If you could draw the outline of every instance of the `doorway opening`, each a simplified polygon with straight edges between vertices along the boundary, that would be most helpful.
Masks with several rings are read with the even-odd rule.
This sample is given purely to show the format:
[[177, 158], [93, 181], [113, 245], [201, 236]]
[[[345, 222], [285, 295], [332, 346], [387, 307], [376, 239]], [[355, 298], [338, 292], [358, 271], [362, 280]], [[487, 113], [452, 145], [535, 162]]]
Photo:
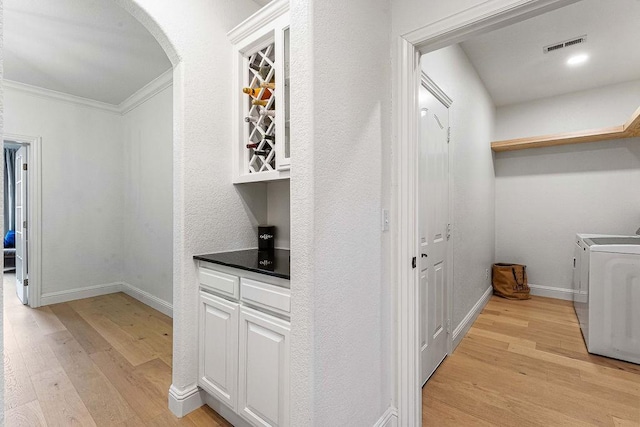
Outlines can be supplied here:
[[[602, 200], [609, 200], [604, 179], [617, 180], [615, 187], [624, 188], [637, 180], [637, 147], [631, 139], [607, 143], [601, 133], [587, 141], [585, 129], [606, 129], [624, 123], [637, 108], [639, 85], [637, 66], [629, 68], [615, 61], [631, 63], [636, 59], [613, 53], [611, 38], [625, 39], [624, 21], [633, 19], [634, 2], [621, 6], [622, 14], [596, 1], [534, 1], [508, 8], [473, 6], [466, 11], [404, 34], [399, 55], [405, 58], [399, 69], [399, 108], [413, 107], [405, 111], [420, 111], [420, 71], [425, 72], [458, 101], [451, 111], [458, 127], [452, 133], [450, 148], [456, 157], [453, 228], [456, 268], [454, 278], [452, 323], [453, 349], [461, 341], [491, 296], [490, 269], [493, 262], [516, 262], [538, 267], [531, 294], [561, 300], [572, 299], [570, 260], [572, 256], [571, 244], [578, 224], [594, 223], [594, 214], [584, 215], [578, 207], [594, 201], [599, 194]], [[401, 425], [419, 425], [421, 417], [420, 380], [420, 340], [413, 347], [409, 344], [400, 350], [400, 365], [416, 371], [409, 379], [400, 368], [399, 418]], [[420, 115], [403, 117], [399, 123], [399, 160], [417, 156], [420, 149]], [[598, 225], [598, 231], [614, 234], [633, 233], [636, 218], [624, 200], [615, 209], [603, 202], [609, 212], [616, 212], [616, 218]], [[403, 314], [399, 321], [401, 338], [413, 333], [402, 320], [412, 316], [409, 291], [420, 288], [421, 271], [402, 277], [398, 312]], [[401, 193], [417, 184], [420, 170], [417, 164], [414, 170], [397, 170]], [[418, 200], [401, 202], [400, 217], [419, 226]], [[521, 140], [545, 140], [548, 145], [517, 146]], [[472, 332], [476, 337], [489, 327], [484, 318]], [[420, 248], [407, 241], [407, 252], [421, 257]], [[422, 311], [417, 307], [413, 325], [418, 329]], [[580, 134], [577, 141], [562, 141], [568, 133]], [[537, 151], [499, 152], [523, 148], [542, 148]], [[551, 146], [594, 141], [596, 145]], [[522, 241], [545, 242], [545, 246], [523, 245]], [[548, 235], [564, 239], [549, 245]], [[515, 199], [528, 200], [527, 206], [519, 206]], [[504, 54], [511, 63], [500, 62], [500, 54]], [[577, 187], [585, 189], [571, 199]], [[417, 234], [410, 230], [407, 239]], [[617, 32], [610, 30], [613, 21]]]
[[40, 195], [40, 138], [5, 134], [3, 142], [4, 154], [4, 222], [3, 226], [4, 246], [4, 269], [3, 273], [11, 275], [11, 282], [14, 282], [15, 295], [22, 304], [31, 306], [38, 303], [38, 293], [40, 285], [40, 250], [41, 246], [40, 225], [40, 214], [41, 210]]
[[[417, 161], [419, 146], [419, 92], [421, 74], [423, 70], [453, 97], [461, 101], [469, 98], [469, 93], [451, 91], [432, 68], [421, 68], [422, 55], [460, 42], [474, 36], [530, 18], [575, 2], [562, 0], [552, 1], [540, 0], [509, 7], [478, 5], [470, 7], [465, 11], [409, 31], [400, 37], [396, 57], [399, 61], [396, 83], [397, 141], [397, 177], [399, 198], [398, 217], [400, 222], [407, 225], [397, 234], [398, 314], [399, 335], [398, 372], [398, 416], [400, 425], [420, 425], [422, 420], [421, 365], [419, 331], [420, 323], [419, 292], [419, 271], [410, 260], [421, 256], [414, 238], [418, 233], [418, 204], [416, 188], [419, 174]], [[465, 213], [475, 218], [494, 218], [483, 223], [468, 222], [466, 231], [463, 222], [454, 219], [455, 226], [452, 230], [452, 241], [457, 250], [468, 250], [471, 262], [456, 262], [456, 269], [453, 273], [453, 301], [452, 322], [453, 348], [464, 335], [485, 303], [491, 295], [489, 269], [495, 255], [492, 250], [485, 258], [474, 255], [476, 237], [495, 227], [495, 217], [489, 212], [480, 212], [483, 207], [492, 205], [486, 199], [494, 197], [490, 185], [477, 187], [478, 180], [468, 179], [479, 170], [474, 162], [481, 155], [484, 162], [492, 166], [491, 135], [486, 141], [481, 150], [461, 150], [456, 145], [456, 138], [477, 138], [473, 132], [462, 137], [454, 132], [452, 136], [452, 146], [460, 174], [454, 173], [456, 192], [466, 184], [469, 190], [466, 194], [453, 194], [457, 214]], [[475, 116], [464, 117], [465, 110], [459, 106], [452, 113], [459, 130], [473, 130], [473, 125], [484, 122]], [[456, 283], [477, 283], [477, 288], [472, 293], [457, 289]], [[464, 205], [465, 209], [457, 209], [458, 203], [465, 202], [471, 202], [477, 199], [485, 202]], [[454, 72], [449, 74], [464, 84], [467, 80]], [[479, 299], [467, 312], [466, 306], [473, 299]], [[483, 135], [490, 135], [492, 129], [481, 129]], [[455, 301], [464, 302], [465, 308], [456, 307]], [[493, 166], [485, 170], [491, 172], [487, 179], [492, 180]], [[467, 275], [464, 268], [468, 266], [474, 267]], [[469, 164], [466, 169], [463, 164], [465, 159]]]

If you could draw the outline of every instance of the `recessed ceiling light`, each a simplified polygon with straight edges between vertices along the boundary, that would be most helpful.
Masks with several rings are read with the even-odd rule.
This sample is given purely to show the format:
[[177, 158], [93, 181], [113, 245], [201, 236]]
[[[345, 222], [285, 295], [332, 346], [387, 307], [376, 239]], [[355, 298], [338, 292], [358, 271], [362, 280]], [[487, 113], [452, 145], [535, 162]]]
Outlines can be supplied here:
[[570, 57], [567, 61], [567, 65], [572, 66], [579, 65], [585, 63], [589, 58], [590, 57], [586, 54], [580, 54]]

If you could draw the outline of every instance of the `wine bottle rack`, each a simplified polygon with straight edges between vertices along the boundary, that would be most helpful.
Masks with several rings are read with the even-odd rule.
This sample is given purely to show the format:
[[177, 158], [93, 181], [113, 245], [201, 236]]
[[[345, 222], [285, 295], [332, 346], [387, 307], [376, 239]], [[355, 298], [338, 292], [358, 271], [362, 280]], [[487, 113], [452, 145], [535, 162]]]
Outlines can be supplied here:
[[[261, 100], [267, 89], [261, 88], [261, 84], [275, 82], [275, 45], [273, 43], [251, 55], [248, 60], [249, 82], [247, 87], [260, 90], [258, 96], [254, 98], [247, 96], [245, 101], [249, 109], [247, 117], [256, 121], [246, 121], [248, 128], [248, 144], [258, 143], [257, 148], [246, 148], [246, 154], [249, 159], [249, 173], [257, 173], [276, 170], [276, 159], [275, 140], [266, 139], [265, 136], [276, 137], [276, 94], [274, 93], [266, 100], [267, 104], [263, 106], [252, 104], [253, 99]], [[259, 154], [267, 151], [269, 154]]]
[[232, 116], [234, 165], [233, 183], [237, 183], [289, 179], [290, 158], [288, 88], [289, 36], [289, 3], [285, 0], [274, 0], [253, 16], [228, 33], [235, 51], [233, 90], [234, 96], [234, 111]]

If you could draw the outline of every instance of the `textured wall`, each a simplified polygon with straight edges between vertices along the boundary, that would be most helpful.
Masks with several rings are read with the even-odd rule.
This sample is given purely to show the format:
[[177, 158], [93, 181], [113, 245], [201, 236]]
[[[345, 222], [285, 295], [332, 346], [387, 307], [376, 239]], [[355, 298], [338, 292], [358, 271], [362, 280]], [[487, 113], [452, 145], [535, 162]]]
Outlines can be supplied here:
[[231, 102], [231, 46], [225, 33], [257, 9], [257, 5], [249, 0], [231, 1], [225, 0], [193, 0], [178, 3], [168, 0], [113, 0], [128, 10], [155, 35], [174, 65], [174, 89], [173, 201], [174, 211], [173, 258], [174, 348], [173, 385], [178, 392], [189, 389], [197, 381], [197, 289], [196, 266], [192, 258], [194, 254], [255, 246], [255, 235], [251, 216], [231, 182], [230, 108]]
[[495, 182], [492, 153], [490, 149], [495, 111], [492, 101], [475, 70], [460, 47], [455, 45], [422, 56], [421, 67], [445, 92], [453, 101], [450, 111], [451, 139], [450, 152], [453, 157], [451, 176], [453, 183], [453, 231], [452, 235], [454, 272], [453, 279], [453, 302], [452, 325], [455, 329], [491, 284], [485, 276], [486, 269], [490, 269], [495, 257], [495, 221], [494, 200]]
[[124, 170], [124, 180], [122, 189], [124, 196], [121, 256], [123, 261], [122, 278], [125, 282], [170, 304], [173, 299], [172, 264], [172, 222], [173, 218], [172, 193], [173, 119], [172, 115], [173, 105], [172, 88], [168, 87], [122, 117], [124, 144], [123, 158]]
[[618, 84], [536, 100], [529, 102], [504, 106], [496, 108], [495, 140], [518, 138], [555, 133], [579, 131], [607, 127], [618, 126], [626, 122], [638, 107], [640, 96], [640, 80]]
[[290, 230], [291, 226], [290, 215], [290, 180], [279, 180], [267, 184], [266, 189], [267, 218], [266, 223], [276, 226], [276, 247], [281, 248], [290, 248]]
[[393, 399], [392, 370], [389, 355], [392, 319], [384, 307], [393, 296], [390, 284], [381, 280], [381, 265], [388, 264], [388, 257], [382, 257], [380, 214], [382, 206], [382, 146], [390, 143], [389, 16], [388, 1], [374, 0], [341, 1], [333, 0], [292, 1], [292, 33], [297, 38], [292, 44], [292, 130], [293, 134], [291, 195], [292, 215], [292, 286], [293, 298], [292, 329], [293, 371], [292, 386], [293, 402], [292, 425], [337, 425], [372, 426], [382, 414]]
[[[640, 138], [500, 153], [496, 154], [496, 251], [498, 259], [528, 264], [529, 279], [532, 284], [562, 289], [571, 289], [572, 274], [573, 240], [575, 233], [633, 234], [640, 225], [640, 199], [637, 195], [640, 178]], [[619, 125], [627, 121], [638, 106], [640, 95], [640, 82], [636, 81], [499, 108], [497, 113], [496, 132], [501, 138], [514, 138], [547, 133], [572, 131]], [[514, 197], [525, 202], [514, 203]]]
[[122, 259], [123, 177], [122, 153], [123, 147], [120, 115], [80, 105], [37, 96], [13, 89], [5, 88], [5, 103], [4, 120], [6, 132], [20, 135], [42, 137], [42, 294], [116, 282], [121, 281]]

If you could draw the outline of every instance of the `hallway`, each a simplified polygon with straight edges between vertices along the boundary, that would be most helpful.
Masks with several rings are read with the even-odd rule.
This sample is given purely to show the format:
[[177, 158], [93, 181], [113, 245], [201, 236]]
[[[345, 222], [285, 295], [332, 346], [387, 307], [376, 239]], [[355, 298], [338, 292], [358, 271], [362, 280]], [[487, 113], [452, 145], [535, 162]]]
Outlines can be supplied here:
[[171, 383], [172, 341], [172, 319], [122, 293], [112, 294], [33, 309], [21, 305], [15, 295], [15, 274], [4, 274], [5, 415], [6, 426], [173, 426], [230, 426], [207, 406], [198, 409], [182, 419], [175, 418], [167, 409], [167, 394]]

